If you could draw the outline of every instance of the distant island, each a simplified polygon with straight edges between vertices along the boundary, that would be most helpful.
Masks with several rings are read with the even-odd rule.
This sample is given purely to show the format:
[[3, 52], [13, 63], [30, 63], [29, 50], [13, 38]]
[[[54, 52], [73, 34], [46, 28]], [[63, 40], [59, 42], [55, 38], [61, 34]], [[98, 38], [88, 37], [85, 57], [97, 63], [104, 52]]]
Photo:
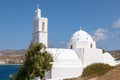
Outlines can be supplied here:
[[22, 64], [24, 62], [25, 58], [25, 54], [26, 50], [24, 49], [18, 50], [14, 50], [8, 49], [6, 50], [0, 51], [0, 64]]

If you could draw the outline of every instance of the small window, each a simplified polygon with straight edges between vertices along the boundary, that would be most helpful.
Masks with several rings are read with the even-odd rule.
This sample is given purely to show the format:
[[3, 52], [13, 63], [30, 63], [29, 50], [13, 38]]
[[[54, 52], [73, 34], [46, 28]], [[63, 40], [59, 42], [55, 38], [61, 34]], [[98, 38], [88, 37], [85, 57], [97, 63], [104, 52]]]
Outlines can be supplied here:
[[92, 44], [90, 44], [90, 48], [92, 48]]
[[73, 48], [72, 44], [70, 48], [73, 49]]

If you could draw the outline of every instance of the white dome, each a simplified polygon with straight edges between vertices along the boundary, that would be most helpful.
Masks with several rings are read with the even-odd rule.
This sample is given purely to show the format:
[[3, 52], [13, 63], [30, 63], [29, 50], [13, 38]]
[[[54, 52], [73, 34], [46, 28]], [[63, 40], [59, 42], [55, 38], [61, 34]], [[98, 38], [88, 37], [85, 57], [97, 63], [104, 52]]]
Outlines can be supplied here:
[[82, 30], [78, 30], [80, 31], [75, 32], [72, 37], [71, 39], [71, 43], [72, 42], [85, 41], [93, 41], [92, 37], [86, 32]]
[[82, 30], [78, 30], [80, 31], [75, 32], [72, 36], [67, 46], [67, 48], [72, 49], [85, 48], [96, 48], [96, 44], [95, 41], [93, 41], [92, 37], [86, 32]]
[[80, 60], [76, 53], [72, 50], [70, 49], [60, 49], [52, 48], [48, 48], [47, 51], [51, 53], [53, 55], [54, 59], [58, 59], [57, 60], [59, 59], [66, 60]]
[[75, 51], [70, 49], [63, 49], [51, 48], [47, 48], [47, 50], [53, 57], [54, 62], [53, 63], [53, 67], [82, 67], [82, 64], [81, 59], [80, 59]]

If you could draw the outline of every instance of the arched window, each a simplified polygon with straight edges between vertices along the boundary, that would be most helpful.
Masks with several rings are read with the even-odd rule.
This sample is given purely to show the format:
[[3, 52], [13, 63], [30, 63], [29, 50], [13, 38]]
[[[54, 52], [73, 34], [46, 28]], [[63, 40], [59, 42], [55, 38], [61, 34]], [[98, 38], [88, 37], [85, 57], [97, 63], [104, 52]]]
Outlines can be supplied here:
[[45, 24], [46, 23], [42, 22], [42, 31], [45, 31]]
[[91, 49], [93, 47], [91, 43], [90, 46]]
[[70, 48], [73, 49], [73, 46], [71, 44]]

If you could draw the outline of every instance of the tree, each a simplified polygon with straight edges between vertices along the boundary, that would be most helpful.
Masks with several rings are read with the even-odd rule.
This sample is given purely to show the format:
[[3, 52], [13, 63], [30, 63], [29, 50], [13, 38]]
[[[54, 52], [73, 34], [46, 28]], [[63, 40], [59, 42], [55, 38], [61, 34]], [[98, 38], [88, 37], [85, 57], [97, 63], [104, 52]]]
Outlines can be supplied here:
[[44, 45], [41, 43], [37, 43], [35, 44], [31, 44], [27, 51], [25, 55], [26, 58], [23, 65], [21, 66], [16, 76], [16, 80], [30, 80], [34, 78], [35, 77], [40, 77], [42, 80], [45, 76], [45, 72], [51, 70], [52, 66], [51, 62], [53, 62], [53, 58], [52, 55], [45, 50], [46, 49]]
[[102, 48], [102, 53], [105, 53], [106, 51], [106, 50]]
[[102, 50], [103, 55], [106, 51], [104, 48], [99, 48], [102, 49]]

